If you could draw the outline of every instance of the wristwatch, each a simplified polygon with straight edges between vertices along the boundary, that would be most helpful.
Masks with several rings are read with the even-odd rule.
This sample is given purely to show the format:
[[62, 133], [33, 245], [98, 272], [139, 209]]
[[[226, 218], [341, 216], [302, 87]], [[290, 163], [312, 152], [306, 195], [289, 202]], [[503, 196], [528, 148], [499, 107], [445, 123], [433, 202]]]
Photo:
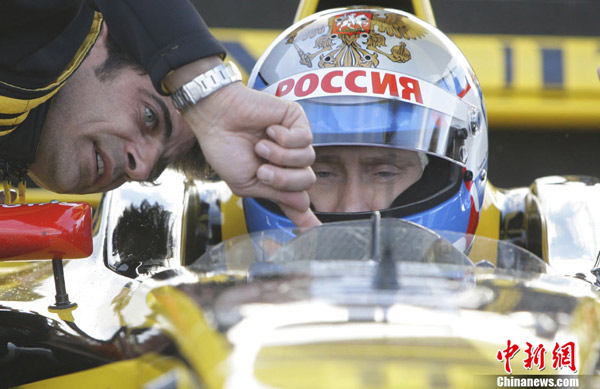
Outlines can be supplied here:
[[189, 107], [194, 105], [202, 99], [223, 87], [234, 82], [243, 80], [241, 74], [236, 65], [232, 61], [225, 64], [220, 64], [196, 77], [191, 81], [185, 84], [171, 94], [171, 99], [177, 111], [182, 113]]

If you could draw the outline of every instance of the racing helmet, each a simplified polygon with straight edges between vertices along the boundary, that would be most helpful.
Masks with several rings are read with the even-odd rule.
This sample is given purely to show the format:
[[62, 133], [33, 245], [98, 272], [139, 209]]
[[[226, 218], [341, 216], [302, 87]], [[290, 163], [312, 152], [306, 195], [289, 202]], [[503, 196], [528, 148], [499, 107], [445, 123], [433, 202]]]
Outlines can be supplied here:
[[[373, 7], [349, 7], [322, 11], [297, 22], [277, 37], [258, 60], [249, 78], [249, 86], [301, 104], [310, 122], [317, 159], [321, 147], [376, 147], [388, 150], [400, 149], [418, 153], [422, 169], [420, 178], [380, 211], [383, 217], [403, 218], [434, 230], [447, 230], [467, 234], [475, 233], [484, 196], [488, 155], [487, 120], [482, 93], [477, 78], [465, 57], [451, 40], [441, 31], [411, 14], [392, 9]], [[287, 219], [275, 203], [265, 199], [247, 198], [243, 201], [248, 232], [277, 228], [294, 228], [293, 222]], [[324, 222], [371, 217], [373, 209], [362, 212], [321, 212], [315, 208], [317, 217]]]

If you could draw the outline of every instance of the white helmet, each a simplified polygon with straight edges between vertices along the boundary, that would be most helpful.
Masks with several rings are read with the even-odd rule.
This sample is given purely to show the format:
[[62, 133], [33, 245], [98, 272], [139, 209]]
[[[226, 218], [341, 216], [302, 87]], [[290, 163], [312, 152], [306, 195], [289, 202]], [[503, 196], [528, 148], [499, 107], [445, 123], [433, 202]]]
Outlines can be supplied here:
[[[351, 7], [328, 10], [312, 15], [298, 22], [279, 35], [259, 59], [250, 76], [250, 87], [301, 103], [311, 124], [315, 148], [322, 146], [373, 146], [417, 151], [423, 161], [424, 170], [420, 179], [395, 199], [389, 207], [381, 210], [382, 216], [403, 218], [433, 229], [475, 233], [485, 189], [488, 152], [487, 121], [482, 94], [476, 77], [465, 57], [448, 37], [436, 28], [410, 14], [392, 9]], [[249, 231], [293, 226], [272, 202], [262, 199], [244, 199], [244, 207]], [[370, 216], [370, 212], [315, 213], [324, 221]]]

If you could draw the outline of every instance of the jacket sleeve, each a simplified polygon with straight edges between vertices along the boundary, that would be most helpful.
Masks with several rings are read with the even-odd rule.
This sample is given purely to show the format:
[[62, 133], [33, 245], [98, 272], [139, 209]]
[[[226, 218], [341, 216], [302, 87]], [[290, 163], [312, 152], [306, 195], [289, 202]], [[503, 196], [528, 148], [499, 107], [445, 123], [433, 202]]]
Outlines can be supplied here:
[[149, 74], [157, 91], [162, 94], [167, 94], [162, 82], [166, 75], [172, 70], [199, 59], [214, 55], [225, 56], [225, 49], [211, 33], [195, 7], [187, 0], [93, 0], [97, 8], [102, 14], [110, 33], [116, 41], [119, 46], [140, 63]]

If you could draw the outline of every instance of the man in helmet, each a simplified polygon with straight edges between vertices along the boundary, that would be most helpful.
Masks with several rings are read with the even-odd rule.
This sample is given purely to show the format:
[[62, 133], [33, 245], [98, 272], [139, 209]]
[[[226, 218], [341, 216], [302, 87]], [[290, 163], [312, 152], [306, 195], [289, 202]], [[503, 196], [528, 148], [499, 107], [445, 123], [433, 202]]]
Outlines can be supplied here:
[[[317, 159], [313, 166], [318, 181], [309, 191], [312, 207], [323, 222], [370, 217], [372, 211], [380, 210], [383, 217], [395, 217], [410, 220], [432, 229], [451, 230], [466, 234], [475, 233], [486, 184], [487, 152], [487, 126], [483, 98], [476, 78], [466, 59], [448, 37], [434, 27], [407, 13], [388, 9], [355, 7], [320, 12], [300, 21], [282, 33], [260, 58], [251, 75], [249, 83], [252, 87], [301, 104], [310, 120]], [[293, 226], [271, 202], [261, 199], [244, 199], [244, 210], [249, 231]]]

